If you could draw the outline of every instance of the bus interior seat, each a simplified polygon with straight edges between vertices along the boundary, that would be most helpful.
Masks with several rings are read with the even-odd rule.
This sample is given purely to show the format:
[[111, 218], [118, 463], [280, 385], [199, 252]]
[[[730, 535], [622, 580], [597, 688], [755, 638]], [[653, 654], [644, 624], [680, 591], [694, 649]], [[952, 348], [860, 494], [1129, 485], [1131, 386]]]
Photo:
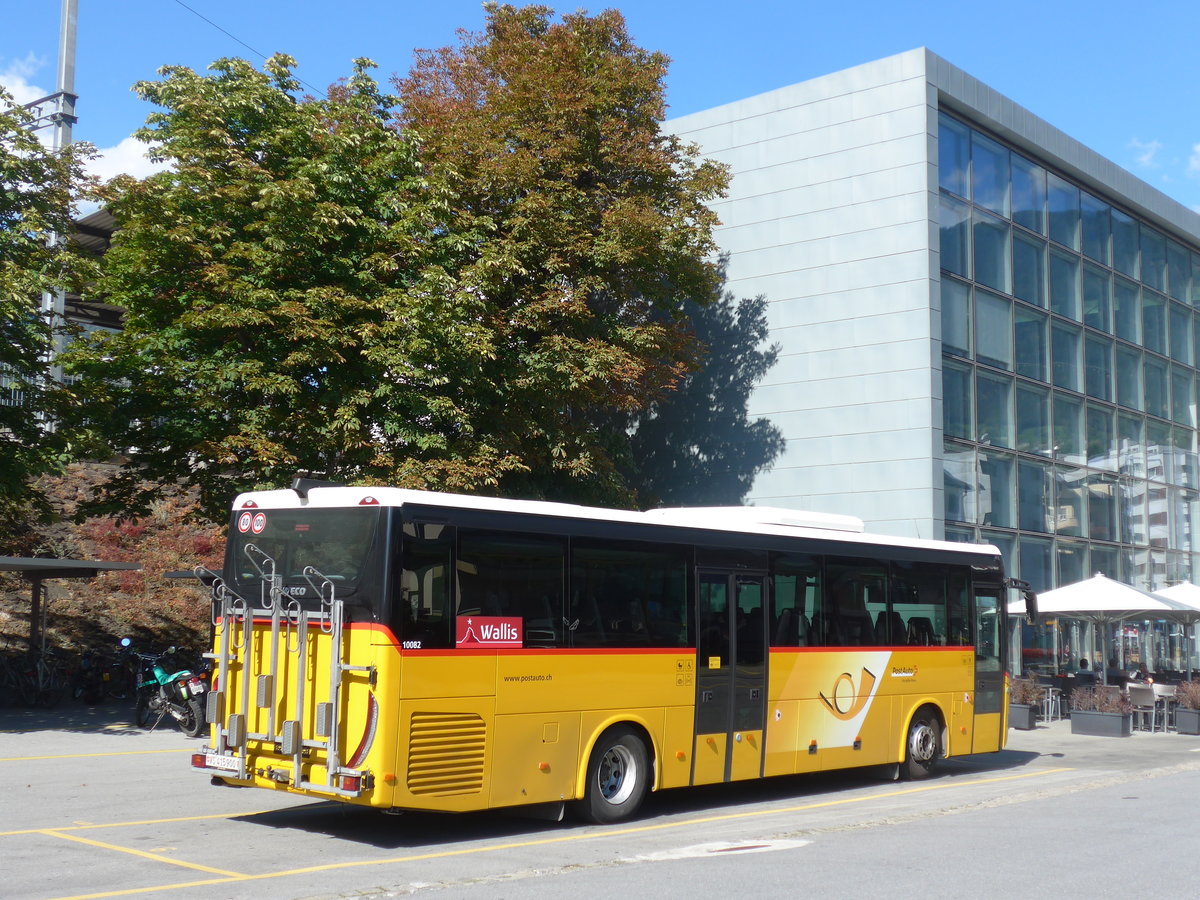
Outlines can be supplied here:
[[870, 646], [875, 644], [876, 640], [870, 614], [867, 610], [842, 609], [832, 623], [835, 627], [835, 633], [839, 638], [838, 643], [848, 646]]
[[912, 645], [929, 646], [938, 643], [935, 638], [931, 618], [922, 616], [913, 616], [908, 623], [908, 643]]
[[896, 611], [881, 610], [878, 614], [875, 625], [876, 636], [880, 642], [893, 645], [907, 641], [907, 628], [902, 616]]

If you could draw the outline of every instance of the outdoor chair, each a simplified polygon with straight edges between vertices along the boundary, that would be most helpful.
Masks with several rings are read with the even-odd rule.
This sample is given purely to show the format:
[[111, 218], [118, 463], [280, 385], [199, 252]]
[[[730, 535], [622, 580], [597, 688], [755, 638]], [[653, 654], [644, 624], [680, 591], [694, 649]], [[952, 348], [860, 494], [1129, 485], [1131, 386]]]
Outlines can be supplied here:
[[1177, 686], [1172, 684], [1161, 684], [1156, 682], [1152, 686], [1159, 712], [1162, 718], [1163, 730], [1167, 730], [1175, 725], [1175, 711], [1177, 703]]
[[[1158, 704], [1153, 685], [1145, 684], [1129, 683], [1128, 688], [1128, 696], [1133, 708], [1133, 725], [1135, 729], [1155, 732], [1158, 719]], [[1144, 723], [1148, 723], [1148, 727], [1142, 727]]]

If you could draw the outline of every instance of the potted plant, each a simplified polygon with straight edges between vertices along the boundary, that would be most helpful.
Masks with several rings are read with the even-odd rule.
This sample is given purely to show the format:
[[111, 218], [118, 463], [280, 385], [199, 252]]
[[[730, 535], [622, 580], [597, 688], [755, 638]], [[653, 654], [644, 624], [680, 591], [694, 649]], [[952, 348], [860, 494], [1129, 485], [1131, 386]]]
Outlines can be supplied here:
[[1009, 726], [1021, 730], [1034, 730], [1037, 713], [1041, 707], [1047, 690], [1033, 677], [1015, 679], [1011, 684], [1009, 703]]
[[1099, 685], [1094, 687], [1081, 687], [1074, 690], [1070, 697], [1071, 713], [1070, 717], [1072, 733], [1102, 736], [1129, 736], [1132, 732], [1132, 706], [1128, 699], [1121, 694], [1117, 687]]
[[1177, 706], [1175, 712], [1176, 732], [1183, 734], [1200, 735], [1200, 681], [1185, 681], [1178, 686], [1176, 692]]

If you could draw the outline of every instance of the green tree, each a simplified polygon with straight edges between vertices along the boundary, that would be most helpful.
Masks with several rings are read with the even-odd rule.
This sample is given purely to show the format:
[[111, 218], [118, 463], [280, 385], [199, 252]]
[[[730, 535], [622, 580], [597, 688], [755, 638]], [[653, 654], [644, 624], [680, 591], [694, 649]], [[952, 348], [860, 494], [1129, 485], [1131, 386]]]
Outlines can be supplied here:
[[[338, 480], [393, 480], [470, 488], [504, 467], [504, 461], [483, 442], [450, 448], [451, 438], [470, 424], [444, 387], [490, 351], [475, 340], [473, 298], [447, 290], [443, 263], [452, 258], [454, 244], [478, 238], [446, 229], [447, 194], [425, 180], [411, 141], [392, 127], [393, 102], [369, 75], [370, 61], [357, 60], [353, 76], [320, 99], [299, 99], [291, 58], [275, 55], [261, 72], [242, 60], [218, 60], [206, 76], [183, 67], [164, 67], [161, 81], [138, 83], [136, 92], [159, 108], [138, 134], [170, 168], [143, 180], [117, 179], [108, 194], [118, 228], [94, 294], [125, 309], [124, 331], [81, 343], [69, 360], [89, 403], [86, 425], [100, 446], [126, 453], [127, 462], [93, 510], [141, 514], [172, 482], [200, 488], [203, 509], [216, 516], [239, 488], [286, 484], [298, 469]], [[439, 461], [436, 472], [412, 461]]]
[[422, 135], [421, 154], [432, 177], [454, 181], [458, 195], [451, 229], [482, 236], [478, 243], [464, 243], [449, 277], [454, 291], [480, 298], [478, 327], [490, 350], [463, 398], [475, 430], [520, 465], [504, 475], [500, 485], [509, 494], [625, 504], [635, 503], [634, 491], [621, 473], [629, 453], [627, 432], [615, 426], [668, 392], [698, 360], [684, 305], [688, 298], [710, 299], [719, 280], [712, 231], [717, 219], [707, 204], [727, 188], [727, 171], [662, 129], [667, 57], [635, 46], [618, 11], [570, 14], [553, 24], [549, 8], [486, 4], [487, 26], [483, 34], [461, 33], [459, 47], [420, 52], [408, 77], [397, 81], [404, 124]]
[[91, 262], [66, 239], [72, 229], [72, 207], [89, 196], [94, 183], [84, 174], [84, 165], [93, 153], [90, 145], [79, 143], [58, 151], [48, 150], [30, 130], [31, 116], [24, 108], [13, 105], [13, 97], [0, 87], [0, 531], [8, 534], [16, 519], [45, 504], [31, 479], [60, 468], [70, 455], [70, 442], [66, 431], [49, 427], [72, 403], [71, 391], [50, 376], [55, 333], [62, 326], [40, 311], [40, 298], [44, 291], [77, 290], [91, 271]]

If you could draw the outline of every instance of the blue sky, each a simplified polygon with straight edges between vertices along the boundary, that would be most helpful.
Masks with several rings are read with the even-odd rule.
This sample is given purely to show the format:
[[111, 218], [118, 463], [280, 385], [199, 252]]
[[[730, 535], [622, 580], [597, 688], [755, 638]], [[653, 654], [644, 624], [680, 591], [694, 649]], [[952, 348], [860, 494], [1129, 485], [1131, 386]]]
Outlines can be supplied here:
[[[1200, 8], [1198, 2], [1023, 0], [990, 3], [829, 0], [721, 0], [631, 0], [619, 5], [634, 38], [642, 47], [663, 51], [673, 59], [668, 80], [669, 115], [682, 115], [921, 46], [930, 49], [1185, 205], [1200, 211], [1200, 54], [1196, 50]], [[484, 19], [479, 0], [344, 0], [333, 4], [291, 0], [79, 0], [76, 90], [80, 96], [75, 139], [91, 141], [106, 152], [108, 162], [99, 172], [138, 171], [141, 148], [126, 140], [150, 110], [129, 91], [134, 81], [153, 78], [159, 65], [180, 64], [200, 69], [223, 55], [256, 59], [256, 53], [288, 52], [299, 60], [298, 76], [319, 88], [348, 73], [352, 58], [365, 55], [379, 62], [381, 75], [407, 71], [414, 50], [456, 43], [456, 28], [479, 29]], [[0, 0], [0, 81], [25, 101], [54, 90], [60, 0]], [[547, 3], [562, 12], [582, 5]]]

